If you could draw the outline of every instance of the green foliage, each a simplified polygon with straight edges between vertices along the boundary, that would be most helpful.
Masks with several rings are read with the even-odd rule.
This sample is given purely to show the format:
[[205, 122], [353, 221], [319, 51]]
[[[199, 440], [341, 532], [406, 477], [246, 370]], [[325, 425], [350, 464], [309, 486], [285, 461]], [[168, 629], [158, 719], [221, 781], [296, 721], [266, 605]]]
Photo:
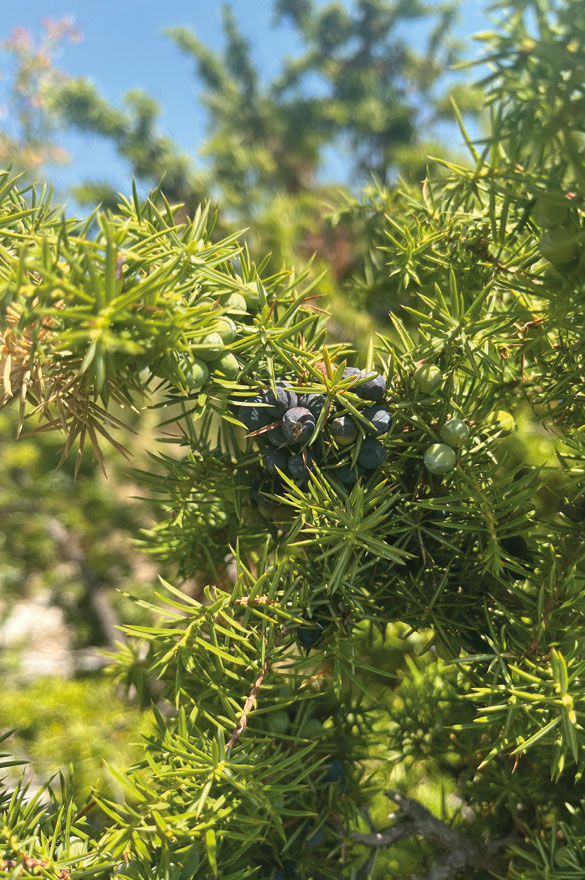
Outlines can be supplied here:
[[[121, 417], [151, 394], [167, 449], [135, 475], [160, 499], [167, 519], [142, 534], [148, 550], [177, 573], [152, 600], [142, 595], [133, 603], [146, 617], [124, 627], [128, 638], [113, 669], [118, 682], [153, 700], [154, 727], [136, 764], [114, 776], [126, 794], [122, 801], [97, 790], [79, 818], [100, 817], [72, 833], [60, 823], [68, 808], [39, 820], [37, 803], [4, 806], [4, 874], [34, 855], [52, 877], [67, 867], [69, 835], [91, 837], [72, 874], [129, 877], [382, 877], [391, 871], [433, 877], [573, 878], [582, 875], [585, 666], [582, 656], [584, 595], [582, 377], [585, 192], [582, 179], [583, 139], [571, 63], [585, 26], [583, 3], [528, 4], [517, 0], [489, 38], [492, 127], [484, 145], [468, 142], [471, 166], [441, 160], [444, 174], [415, 187], [370, 190], [358, 211], [370, 249], [363, 253], [362, 293], [385, 285], [404, 299], [392, 314], [392, 332], [376, 334], [358, 365], [351, 345], [331, 341], [311, 270], [274, 272], [266, 259], [256, 265], [234, 234], [215, 241], [209, 209], [201, 208], [190, 221], [160, 198], [123, 200], [117, 216], [97, 214], [94, 239], [85, 224], [65, 219], [7, 175], [0, 188], [4, 403], [20, 400], [20, 422], [32, 410], [42, 423], [65, 433], [65, 454], [90, 442], [100, 462]], [[324, 51], [330, 28], [342, 41], [351, 24], [342, 7], [280, 4]], [[560, 219], [576, 245], [573, 260], [547, 260], [541, 236]], [[553, 104], [534, 91], [534, 65], [517, 63], [528, 43], [557, 87]], [[229, 20], [234, 69], [252, 96], [257, 86], [242, 40]], [[382, 799], [388, 786], [400, 786], [430, 803], [441, 822], [392, 788], [386, 795], [403, 810], [387, 829]], [[202, 568], [213, 582], [197, 600], [178, 587]], [[453, 468], [429, 467], [428, 448], [447, 440]], [[388, 429], [374, 438], [373, 402], [392, 415]], [[225, 68], [194, 46], [215, 83]], [[384, 458], [376, 467], [362, 454], [375, 440]], [[528, 101], [534, 105], [534, 139], [526, 126]], [[543, 197], [567, 210], [542, 214]], [[231, 583], [225, 570], [229, 553], [236, 568]], [[470, 429], [452, 438], [455, 419]], [[363, 3], [364, 21], [380, 7]], [[429, 796], [427, 780], [440, 780]]]

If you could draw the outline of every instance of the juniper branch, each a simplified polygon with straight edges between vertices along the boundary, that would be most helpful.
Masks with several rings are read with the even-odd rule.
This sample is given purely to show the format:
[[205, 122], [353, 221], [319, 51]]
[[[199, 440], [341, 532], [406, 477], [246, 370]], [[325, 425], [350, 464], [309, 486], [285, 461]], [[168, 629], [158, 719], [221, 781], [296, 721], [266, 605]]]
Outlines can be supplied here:
[[357, 843], [376, 849], [390, 847], [401, 840], [413, 837], [420, 837], [446, 851], [436, 862], [424, 880], [451, 880], [458, 872], [467, 868], [483, 868], [492, 861], [496, 855], [508, 845], [509, 839], [498, 840], [486, 845], [476, 841], [468, 835], [445, 824], [439, 820], [419, 802], [395, 790], [385, 791], [386, 796], [396, 803], [402, 810], [402, 819], [395, 824], [381, 831], [373, 833], [353, 832], [352, 839]]

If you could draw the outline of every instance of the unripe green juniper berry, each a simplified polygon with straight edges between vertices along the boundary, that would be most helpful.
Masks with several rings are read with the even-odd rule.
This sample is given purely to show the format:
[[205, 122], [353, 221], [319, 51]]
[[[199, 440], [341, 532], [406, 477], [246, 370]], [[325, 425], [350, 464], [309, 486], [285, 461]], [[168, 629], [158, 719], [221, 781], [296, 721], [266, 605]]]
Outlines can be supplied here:
[[288, 713], [284, 710], [278, 710], [269, 713], [266, 717], [267, 725], [272, 732], [284, 734], [287, 731], [290, 725], [290, 719]]
[[430, 473], [437, 475], [441, 475], [450, 471], [455, 467], [456, 461], [456, 454], [451, 447], [443, 443], [435, 443], [428, 447], [424, 455], [424, 462], [425, 466]]
[[386, 456], [386, 452], [382, 444], [377, 440], [373, 438], [367, 438], [362, 444], [358, 458], [358, 464], [368, 470], [372, 470], [380, 466], [383, 462]]
[[562, 225], [567, 216], [568, 208], [567, 200], [561, 196], [556, 198], [548, 196], [538, 198], [532, 212], [532, 218], [536, 224], [545, 229], [556, 227]]
[[450, 421], [446, 422], [441, 431], [441, 438], [445, 443], [454, 448], [456, 448], [462, 444], [469, 436], [469, 429], [465, 422], [459, 419], [451, 419]]
[[277, 474], [277, 467], [281, 472], [286, 472], [289, 457], [286, 452], [275, 448], [267, 449], [262, 458], [263, 465], [268, 472], [275, 475]]
[[442, 384], [443, 376], [440, 370], [437, 366], [430, 364], [421, 364], [415, 371], [413, 375], [413, 379], [419, 390], [425, 393], [432, 393]]
[[202, 341], [201, 346], [197, 347], [197, 356], [202, 360], [208, 362], [215, 360], [222, 355], [224, 348], [224, 343], [220, 334], [215, 332], [207, 335]]
[[179, 362], [180, 369], [183, 373], [188, 388], [193, 391], [199, 390], [206, 382], [209, 376], [209, 370], [206, 363], [194, 357], [182, 357]]
[[221, 336], [225, 344], [230, 344], [235, 340], [237, 332], [235, 323], [227, 316], [221, 316], [217, 321], [214, 327], [215, 332]]
[[285, 412], [282, 418], [281, 424], [283, 433], [288, 440], [293, 443], [301, 443], [309, 439], [315, 429], [315, 420], [313, 415], [308, 409], [299, 406], [295, 406]]
[[298, 405], [307, 408], [313, 415], [316, 421], [325, 403], [325, 396], [318, 394], [303, 394], [298, 399]]
[[339, 445], [346, 446], [354, 442], [358, 434], [357, 428], [353, 420], [347, 415], [343, 415], [333, 420], [330, 427], [331, 433], [335, 438]]
[[272, 389], [267, 389], [264, 394], [264, 401], [267, 405], [267, 412], [275, 418], [281, 418], [287, 410], [297, 406], [297, 394], [287, 389], [289, 388], [283, 384], [277, 384], [276, 395]]
[[237, 375], [241, 368], [239, 363], [234, 355], [230, 352], [225, 352], [221, 357], [211, 363], [210, 366], [213, 371], [222, 374], [228, 380], [232, 379]]
[[362, 411], [363, 416], [371, 422], [373, 427], [365, 426], [366, 432], [379, 436], [384, 434], [390, 429], [392, 417], [390, 412], [383, 406], [378, 405], [367, 407]]
[[539, 250], [543, 257], [555, 265], [563, 266], [569, 264], [577, 257], [579, 250], [574, 232], [566, 227], [559, 226], [546, 230], [543, 234], [539, 243]]
[[246, 299], [239, 293], [235, 292], [229, 296], [226, 302], [226, 309], [231, 313], [242, 313], [247, 311], [247, 306]]

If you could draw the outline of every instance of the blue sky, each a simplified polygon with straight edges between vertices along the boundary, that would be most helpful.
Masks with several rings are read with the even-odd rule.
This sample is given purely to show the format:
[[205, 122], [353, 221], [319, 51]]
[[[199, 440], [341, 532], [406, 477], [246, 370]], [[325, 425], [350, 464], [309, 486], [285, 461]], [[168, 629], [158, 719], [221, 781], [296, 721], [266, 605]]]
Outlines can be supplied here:
[[[197, 101], [198, 87], [193, 75], [193, 63], [179, 52], [163, 31], [170, 26], [187, 25], [207, 44], [218, 50], [222, 44], [221, 3], [210, 0], [168, 0], [165, 4], [154, 0], [105, 0], [0, 0], [1, 16], [0, 39], [7, 37], [16, 26], [25, 26], [36, 32], [43, 17], [59, 18], [71, 15], [83, 33], [83, 43], [68, 46], [56, 63], [70, 75], [83, 75], [92, 79], [105, 97], [118, 105], [126, 91], [142, 87], [156, 98], [163, 109], [160, 124], [161, 130], [172, 137], [186, 152], [195, 153], [205, 135], [206, 113]], [[231, 4], [241, 28], [251, 41], [254, 56], [262, 73], [268, 78], [279, 69], [279, 58], [299, 52], [300, 44], [293, 28], [271, 26], [273, 0], [232, 0]], [[64, 187], [85, 177], [108, 179], [121, 191], [128, 192], [129, 175], [128, 168], [111, 147], [99, 139], [68, 133], [59, 139], [74, 156], [71, 165], [54, 169], [50, 174], [59, 186]], [[487, 20], [475, 0], [463, 0], [458, 34], [464, 38], [486, 27]], [[337, 176], [341, 170], [339, 159], [326, 169], [330, 176]], [[419, 37], [414, 26], [407, 35], [415, 46]], [[470, 55], [476, 55], [479, 49], [470, 42]], [[2, 100], [2, 84], [0, 80], [0, 104]]]

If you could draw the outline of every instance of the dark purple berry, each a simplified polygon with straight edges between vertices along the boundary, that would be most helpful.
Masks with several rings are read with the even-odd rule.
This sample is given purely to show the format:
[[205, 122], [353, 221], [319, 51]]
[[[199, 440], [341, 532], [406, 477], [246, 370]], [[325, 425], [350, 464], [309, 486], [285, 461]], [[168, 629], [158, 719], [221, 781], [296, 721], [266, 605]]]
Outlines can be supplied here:
[[274, 475], [277, 473], [277, 469], [283, 472], [286, 472], [289, 457], [285, 451], [274, 448], [267, 449], [262, 458], [263, 465], [268, 472]]
[[297, 640], [305, 650], [307, 653], [320, 641], [323, 636], [323, 625], [313, 620], [312, 625], [307, 625], [299, 627], [296, 631], [296, 636]]
[[307, 408], [313, 415], [316, 421], [325, 403], [325, 396], [318, 394], [304, 394], [299, 397], [298, 402], [299, 406]]
[[374, 372], [361, 374], [365, 377], [369, 377], [368, 381], [356, 386], [354, 390], [357, 396], [364, 400], [380, 401], [384, 398], [386, 391], [386, 382], [384, 377]]
[[263, 404], [263, 397], [257, 396], [248, 404], [241, 405], [238, 410], [238, 418], [250, 432], [257, 430], [269, 424], [273, 420], [265, 406], [257, 406], [253, 404]]
[[331, 432], [339, 444], [343, 446], [349, 445], [354, 442], [357, 437], [358, 431], [356, 426], [352, 419], [347, 414], [334, 419], [331, 423]]
[[356, 469], [352, 469], [349, 464], [344, 464], [343, 466], [333, 471], [333, 476], [340, 481], [343, 485], [352, 486], [356, 483], [359, 475]]
[[272, 389], [267, 389], [264, 394], [263, 399], [265, 403], [268, 414], [274, 418], [281, 418], [288, 409], [296, 407], [298, 399], [296, 393], [281, 385], [276, 388], [276, 395]]
[[363, 375], [359, 368], [351, 367], [347, 367], [344, 371], [342, 375], [342, 379], [355, 378], [359, 378]]
[[337, 759], [333, 759], [327, 763], [327, 772], [325, 777], [325, 781], [341, 785], [345, 777], [345, 771], [341, 762]]
[[295, 406], [285, 412], [282, 418], [281, 426], [284, 435], [291, 443], [301, 443], [309, 439], [315, 428], [315, 420], [313, 415], [308, 409], [299, 406]]
[[376, 406], [366, 407], [361, 413], [372, 423], [373, 427], [365, 426], [365, 429], [368, 433], [377, 435], [377, 436], [385, 434], [390, 428], [392, 417], [390, 412], [382, 406], [378, 405]]
[[384, 460], [386, 453], [384, 448], [378, 440], [371, 438], [367, 438], [363, 443], [358, 458], [358, 464], [368, 470], [372, 470], [380, 466]]
[[269, 440], [269, 442], [273, 445], [277, 447], [283, 446], [287, 443], [287, 439], [284, 434], [280, 426], [278, 426], [267, 432], [264, 436]]
[[307, 452], [292, 456], [288, 460], [288, 471], [292, 478], [301, 482], [306, 482], [309, 478], [311, 467], [312, 469], [313, 461], [312, 456]]

